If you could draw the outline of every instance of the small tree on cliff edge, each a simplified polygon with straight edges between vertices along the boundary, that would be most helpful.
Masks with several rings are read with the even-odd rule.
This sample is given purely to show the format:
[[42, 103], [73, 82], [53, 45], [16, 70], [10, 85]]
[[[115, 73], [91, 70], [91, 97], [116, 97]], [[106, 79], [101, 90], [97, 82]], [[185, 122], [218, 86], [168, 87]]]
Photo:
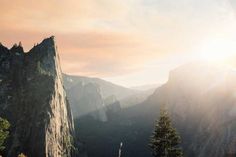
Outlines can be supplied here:
[[160, 117], [156, 125], [152, 136], [150, 141], [149, 146], [152, 150], [152, 155], [155, 157], [182, 157], [183, 155], [182, 150], [179, 146], [180, 142], [180, 136], [178, 135], [176, 130], [172, 127], [171, 120], [165, 107], [163, 106], [162, 105], [160, 112]]
[[3, 120], [0, 116], [0, 151], [4, 150], [5, 147], [3, 145], [5, 140], [8, 136], [9, 132], [7, 130], [9, 129], [10, 125], [8, 121], [4, 119]]

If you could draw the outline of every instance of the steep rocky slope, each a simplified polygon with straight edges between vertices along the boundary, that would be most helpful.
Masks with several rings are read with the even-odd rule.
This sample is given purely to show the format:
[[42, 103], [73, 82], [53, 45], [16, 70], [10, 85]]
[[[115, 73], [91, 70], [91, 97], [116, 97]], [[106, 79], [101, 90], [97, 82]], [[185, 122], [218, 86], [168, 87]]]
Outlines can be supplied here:
[[94, 78], [79, 76], [73, 76], [64, 74], [63, 76], [64, 84], [68, 98], [69, 101], [71, 105], [73, 116], [75, 119], [88, 114], [94, 118], [101, 121], [107, 121], [107, 111], [111, 112], [111, 108], [115, 108], [114, 109], [113, 111], [117, 110], [117, 106], [118, 108], [120, 107], [120, 103], [118, 102], [117, 97], [121, 99], [124, 97], [128, 97], [131, 95], [136, 93], [137, 91], [133, 90], [117, 85], [98, 78]]
[[119, 110], [121, 106], [123, 108], [132, 106], [143, 101], [152, 94], [154, 90], [142, 91], [135, 90], [123, 87], [104, 80], [98, 78], [94, 78], [79, 76], [75, 76], [64, 74], [63, 77], [64, 84], [72, 110], [73, 116], [75, 119], [88, 114], [92, 115], [96, 119], [103, 121], [107, 121], [107, 117], [106, 113], [108, 110], [111, 111], [111, 108], [113, 108], [111, 112]]
[[84, 84], [82, 82], [78, 82], [75, 86], [73, 86], [69, 89], [67, 89], [67, 91], [68, 99], [71, 105], [73, 116], [76, 118], [89, 114], [93, 116], [94, 118], [102, 121], [106, 121], [107, 119], [105, 111], [105, 105], [102, 96], [101, 96], [99, 87], [92, 83]]
[[[113, 120], [108, 123], [101, 123], [92, 120], [86, 117], [77, 121], [76, 125], [79, 125], [81, 128], [78, 132], [81, 138], [87, 144], [89, 157], [105, 157], [116, 156], [120, 141], [124, 145], [122, 153], [123, 157], [152, 157], [147, 145], [154, 126], [155, 121], [158, 117], [160, 104], [166, 104], [171, 115], [174, 124], [181, 136], [182, 140], [182, 145], [185, 156], [198, 157], [213, 157], [235, 156], [236, 140], [236, 72], [231, 70], [202, 63], [194, 63], [181, 66], [171, 72], [167, 83], [157, 89], [147, 100], [140, 104], [122, 110], [121, 112], [114, 114]], [[94, 143], [103, 143], [95, 147], [91, 146]], [[102, 151], [107, 147], [111, 151]], [[87, 125], [88, 122], [94, 126], [92, 127]]]
[[73, 141], [73, 130], [74, 128], [70, 108], [66, 98], [62, 83], [62, 78], [59, 58], [53, 36], [44, 40], [39, 44], [33, 47], [28, 53], [24, 53], [21, 44], [15, 45], [10, 49], [8, 49], [2, 45], [0, 45], [0, 115], [10, 121], [11, 125], [11, 132], [10, 137], [7, 143], [7, 147], [5, 153], [5, 157], [16, 157], [20, 152], [30, 157], [60, 157], [65, 156], [69, 157], [73, 156], [71, 148]]
[[100, 91], [103, 98], [106, 98], [112, 95], [117, 96], [115, 97], [119, 100], [135, 94], [139, 92], [138, 91], [123, 87], [112, 83], [98, 78], [94, 78], [81, 76], [76, 76], [64, 74], [63, 76], [64, 78], [64, 84], [67, 90], [74, 86], [78, 84], [79, 82], [83, 84], [93, 83], [94, 84], [100, 88]]
[[231, 147], [236, 147], [236, 135], [233, 133], [236, 132], [236, 88], [236, 72], [231, 70], [220, 67], [218, 67], [203, 63], [199, 64], [194, 63], [192, 64], [184, 65], [171, 72], [168, 83], [161, 87], [144, 103], [149, 104], [149, 113], [155, 113], [150, 111], [156, 108], [156, 105], [164, 104], [168, 104], [170, 112], [171, 112], [175, 123], [183, 138], [183, 144], [189, 155], [202, 157], [207, 156], [213, 156], [218, 157], [230, 155], [236, 153]]

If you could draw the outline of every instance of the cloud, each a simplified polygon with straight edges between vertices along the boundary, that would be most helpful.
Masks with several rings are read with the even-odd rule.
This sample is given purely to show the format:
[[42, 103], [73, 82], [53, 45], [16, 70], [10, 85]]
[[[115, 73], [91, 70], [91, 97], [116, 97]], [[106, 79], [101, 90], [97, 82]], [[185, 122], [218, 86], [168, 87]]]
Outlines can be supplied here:
[[126, 7], [124, 3], [116, 1], [104, 0], [68, 0], [42, 0], [35, 2], [36, 1], [22, 0], [15, 0], [14, 3], [7, 0], [1, 0], [1, 14], [0, 18], [1, 22], [1, 27], [4, 27], [21, 30], [41, 31], [52, 32], [50, 31], [71, 32], [76, 32], [76, 29], [80, 31], [82, 29], [84, 30], [93, 29], [94, 25], [96, 25], [96, 20], [100, 21], [104, 21], [117, 20], [122, 19], [126, 13], [125, 9]]
[[48, 36], [55, 35], [57, 40], [58, 49], [61, 55], [62, 65], [63, 70], [68, 73], [75, 74], [88, 75], [100, 77], [110, 77], [123, 76], [140, 71], [150, 71], [146, 65], [152, 60], [161, 60], [167, 56], [180, 56], [189, 54], [200, 45], [203, 40], [217, 37], [229, 38], [236, 35], [235, 30], [235, 17], [232, 19], [232, 7], [236, 6], [234, 0], [206, 0], [202, 1], [192, 0], [180, 0], [176, 1], [170, 0], [127, 0], [123, 1], [111, 0], [41, 0], [37, 2], [26, 0], [14, 0], [14, 2], [7, 0], [1, 0], [0, 12], [1, 14], [0, 19], [1, 23], [0, 32], [0, 41], [9, 47], [14, 43], [20, 42], [21, 40], [27, 51], [37, 42]]
[[235, 13], [236, 15], [236, 1], [234, 0], [228, 0], [231, 6]]
[[[58, 40], [59, 50], [64, 53], [61, 53], [61, 57], [63, 61], [63, 69], [68, 73], [75, 73], [88, 74], [91, 76], [101, 76], [99, 77], [108, 76], [112, 76], [117, 75], [124, 74], [128, 72], [133, 72], [140, 66], [155, 55], [155, 56], [162, 55], [155, 50], [152, 50], [149, 42], [136, 37], [129, 34], [122, 34], [102, 32], [86, 32], [88, 33], [68, 34], [58, 35]], [[145, 48], [146, 52], [142, 53]], [[146, 47], [150, 47], [149, 51]], [[72, 66], [77, 65], [76, 68]]]

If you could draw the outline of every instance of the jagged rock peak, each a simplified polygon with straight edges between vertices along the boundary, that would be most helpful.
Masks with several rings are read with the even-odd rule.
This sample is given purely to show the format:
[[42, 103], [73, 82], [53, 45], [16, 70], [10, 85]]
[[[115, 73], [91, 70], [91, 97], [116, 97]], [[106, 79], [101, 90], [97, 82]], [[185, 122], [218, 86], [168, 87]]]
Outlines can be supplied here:
[[[18, 52], [19, 53], [31, 53], [31, 52], [36, 50], [34, 49], [39, 49], [41, 51], [46, 48], [56, 48], [55, 40], [55, 36], [52, 36], [44, 39], [43, 40], [40, 44], [36, 43], [38, 44], [34, 44], [33, 48], [28, 52], [24, 52], [24, 49], [22, 45], [22, 43], [20, 40], [19, 44], [17, 44], [15, 43], [10, 49], [5, 46], [0, 42], [0, 49], [2, 53], [3, 48], [5, 51], [9, 51], [14, 53]], [[47, 52], [49, 52], [48, 50]]]
[[35, 45], [34, 43], [34, 47], [26, 54], [36, 53], [40, 53], [40, 54], [44, 53], [42, 54], [54, 53], [55, 56], [56, 54], [56, 46], [55, 37], [53, 36], [50, 37], [45, 39], [40, 43]]
[[55, 37], [54, 36], [50, 36], [52, 37], [46, 38], [38, 45], [51, 45], [49, 46], [55, 45]]
[[5, 47], [0, 41], [0, 53], [4, 52], [8, 52], [9, 51], [7, 47]]
[[19, 153], [23, 153], [27, 156], [40, 157], [73, 157], [73, 152], [72, 147], [73, 143], [74, 131], [73, 120], [70, 107], [62, 83], [60, 63], [55, 44], [54, 37], [49, 37], [51, 38], [44, 39], [41, 43], [34, 47], [27, 53], [19, 53], [24, 51], [21, 44], [13, 46], [9, 51], [6, 47], [6, 51], [3, 46], [0, 46], [0, 79], [4, 83], [0, 83], [0, 115], [5, 118], [8, 119], [11, 124], [11, 132], [6, 144], [6, 148], [3, 155], [7, 157], [16, 157]]
[[0, 42], [0, 49], [1, 51], [0, 52], [4, 51], [2, 50], [12, 52], [24, 53], [24, 50], [21, 42], [19, 42], [18, 46], [16, 43], [9, 49]]
[[10, 52], [17, 53], [24, 53], [24, 50], [22, 46], [21, 42], [19, 42], [19, 45], [15, 44], [13, 46], [10, 50]]

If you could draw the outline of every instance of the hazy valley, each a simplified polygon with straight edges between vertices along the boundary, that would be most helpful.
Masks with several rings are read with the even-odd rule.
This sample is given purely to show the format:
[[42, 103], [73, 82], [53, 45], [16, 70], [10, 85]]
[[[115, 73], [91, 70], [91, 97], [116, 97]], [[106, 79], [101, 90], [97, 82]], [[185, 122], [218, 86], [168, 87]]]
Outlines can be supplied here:
[[236, 71], [229, 68], [218, 66], [204, 62], [195, 62], [180, 66], [170, 72], [168, 80], [165, 84], [161, 85], [144, 86], [136, 88], [128, 88], [97, 78], [68, 75], [62, 73], [56, 45], [53, 36], [37, 44], [28, 53], [24, 52], [22, 45], [15, 45], [9, 49], [0, 44], [0, 116], [8, 120], [11, 126], [9, 130], [9, 136], [4, 143], [5, 148], [2, 154], [7, 157], [14, 157], [23, 152], [26, 156], [43, 157], [73, 157], [77, 156], [90, 157], [105, 157], [118, 156], [119, 147], [122, 142], [122, 157], [152, 157], [148, 145], [155, 123], [159, 116], [160, 107], [164, 104], [169, 112], [173, 125], [179, 133], [182, 141], [180, 145], [185, 156], [198, 157], [220, 157], [236, 155], [236, 87]]
[[236, 72], [228, 69], [218, 67], [205, 63], [192, 63], [180, 67], [170, 72], [169, 81], [160, 87], [144, 101], [136, 105], [121, 110], [112, 114], [109, 118], [107, 122], [103, 122], [93, 119], [90, 115], [77, 119], [75, 125], [79, 128], [78, 135], [85, 144], [88, 151], [88, 155], [94, 157], [115, 156], [119, 147], [119, 143], [123, 141], [123, 156], [129, 157], [134, 156], [139, 157], [146, 157], [151, 156], [148, 146], [150, 136], [153, 130], [153, 126], [159, 114], [159, 109], [162, 104], [167, 104], [170, 113], [174, 124], [181, 135], [183, 148], [185, 156], [235, 156], [235, 149], [236, 143], [235, 138], [236, 125], [235, 121], [236, 115], [236, 109], [235, 105], [236, 99], [235, 93], [236, 85], [235, 81], [236, 77]]

